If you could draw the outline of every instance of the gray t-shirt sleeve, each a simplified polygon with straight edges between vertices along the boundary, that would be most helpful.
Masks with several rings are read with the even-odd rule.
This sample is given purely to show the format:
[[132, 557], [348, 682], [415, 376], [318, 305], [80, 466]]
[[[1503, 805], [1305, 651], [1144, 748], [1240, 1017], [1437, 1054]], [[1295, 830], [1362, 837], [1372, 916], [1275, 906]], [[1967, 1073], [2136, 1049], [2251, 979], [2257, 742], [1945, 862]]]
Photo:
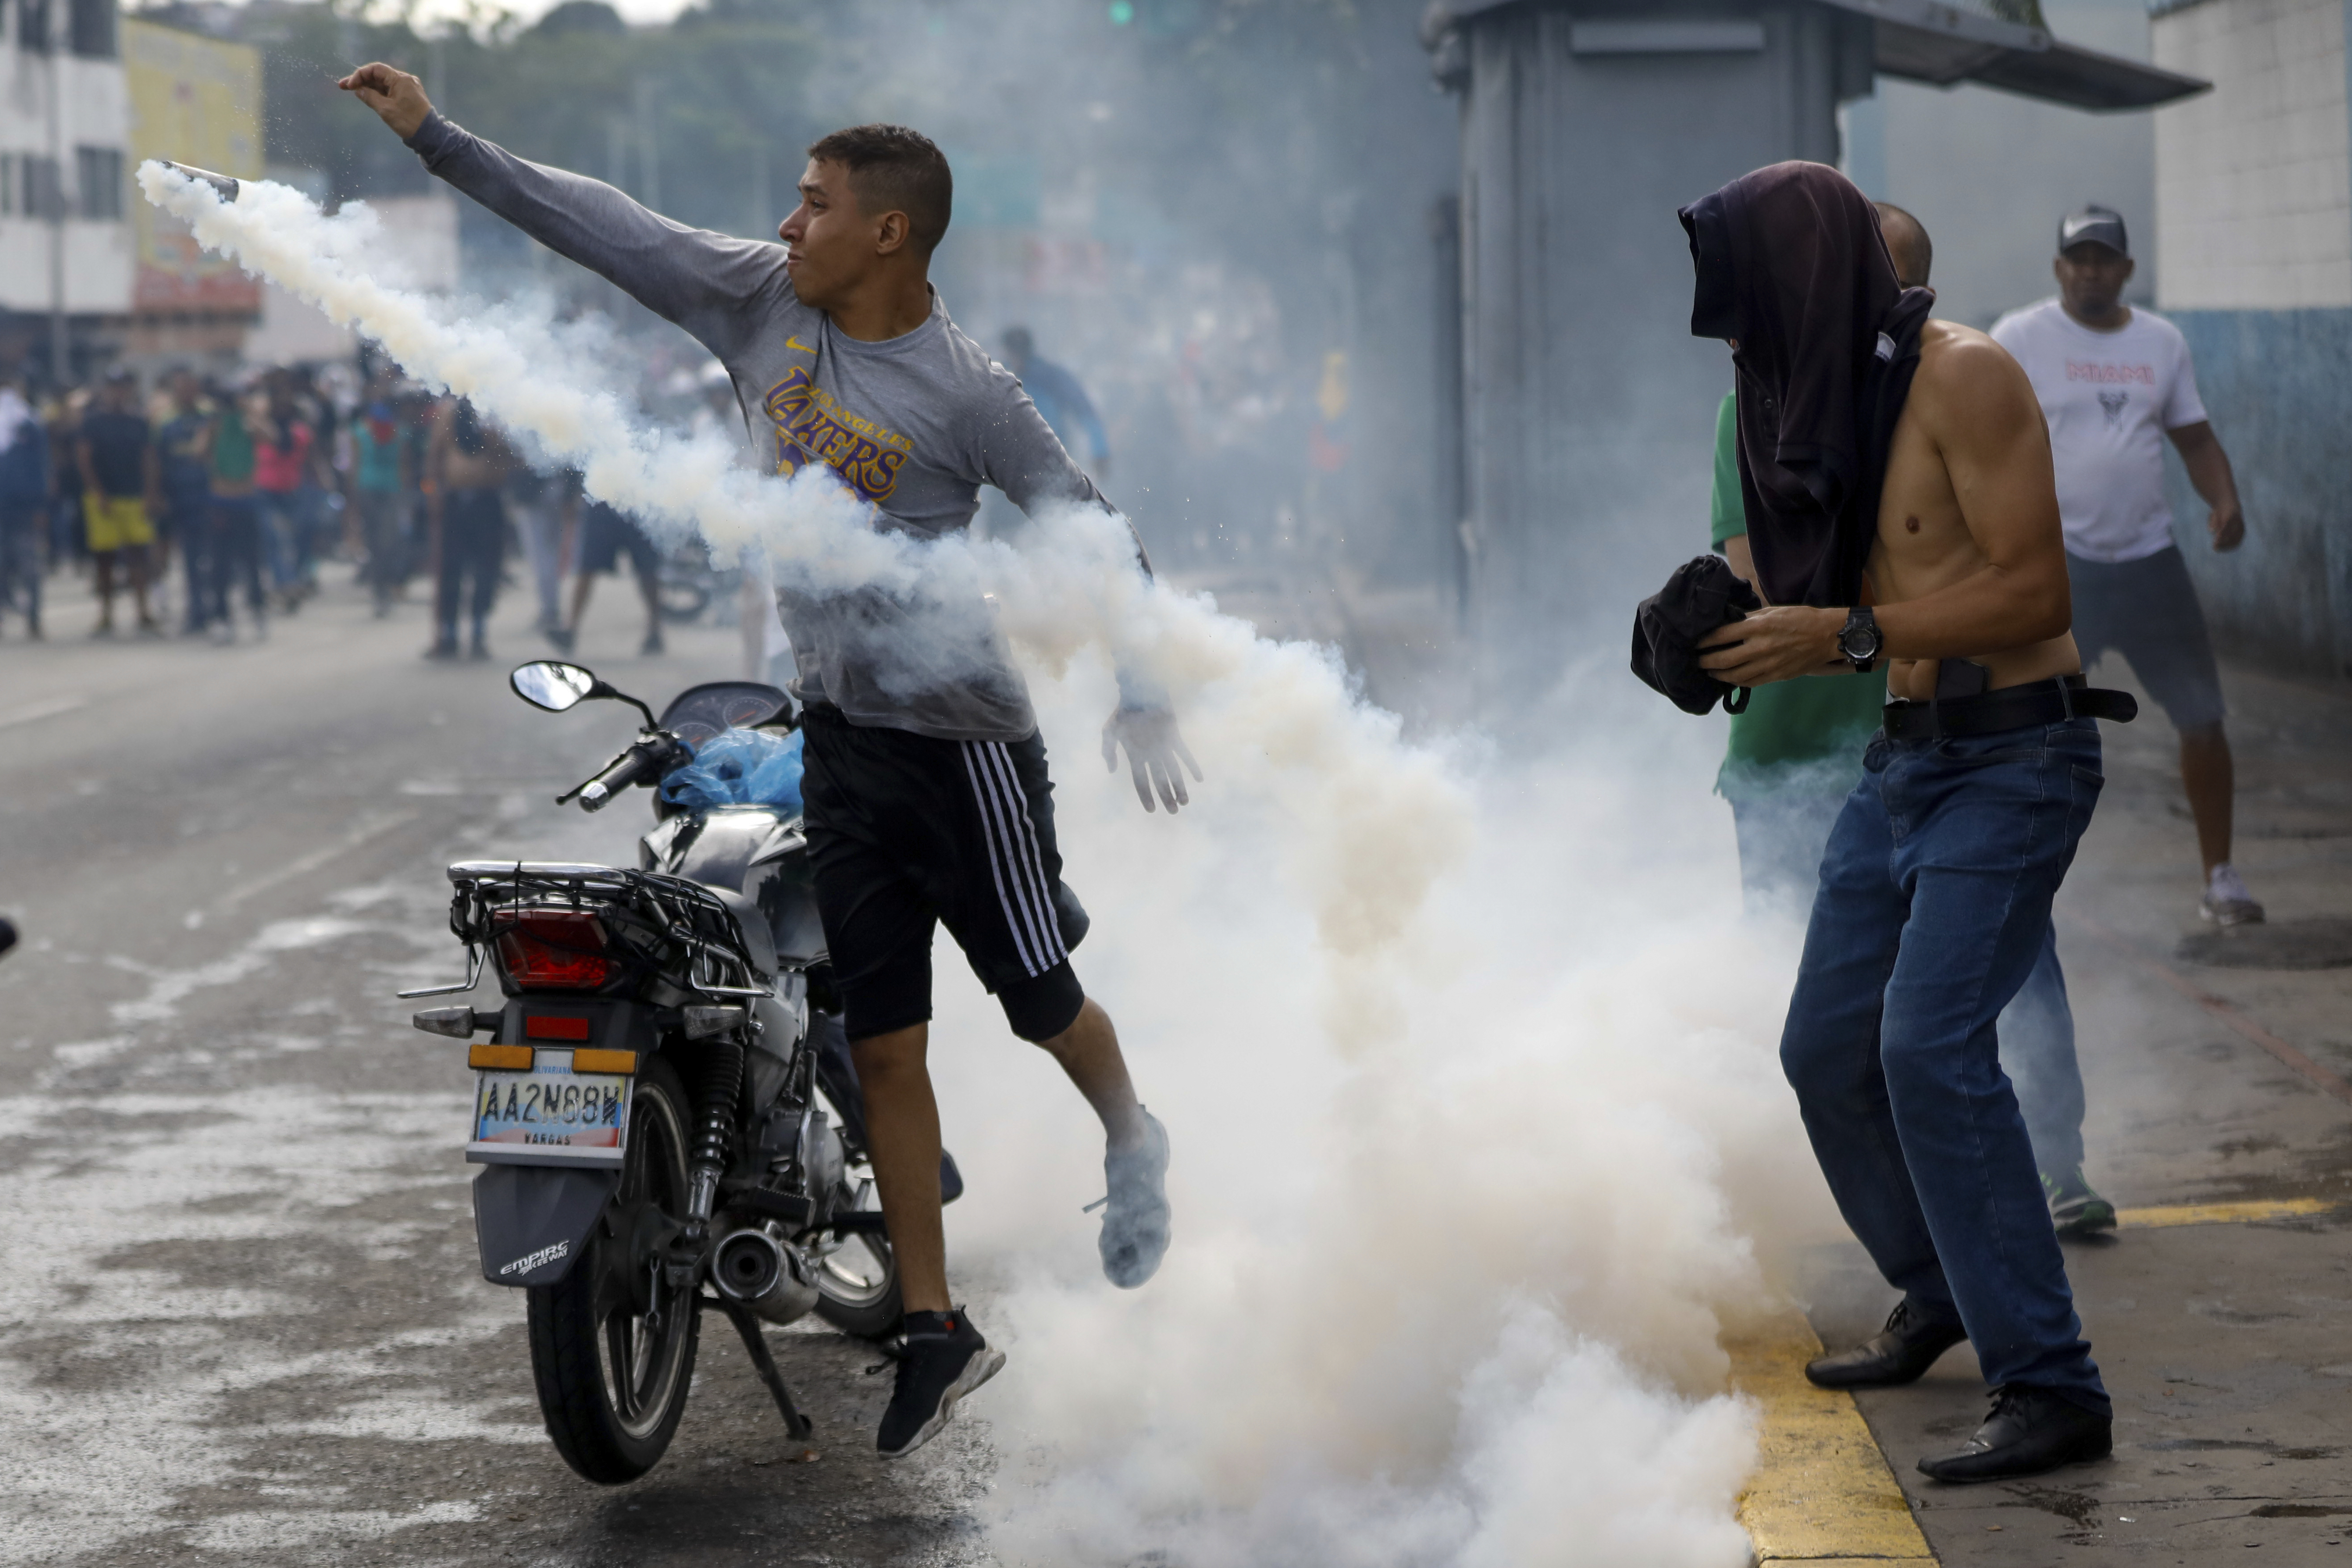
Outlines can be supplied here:
[[1066, 452], [1058, 437], [1017, 381], [1003, 375], [991, 411], [978, 426], [978, 469], [983, 481], [996, 486], [1025, 513], [1055, 502], [1099, 505], [1106, 510], [1115, 510]]
[[603, 276], [643, 304], [692, 334], [723, 362], [731, 362], [766, 317], [792, 297], [782, 246], [687, 227], [649, 211], [613, 186], [578, 174], [530, 163], [461, 128], [435, 111], [407, 142], [431, 172], [555, 252]]
[[[1059, 438], [1018, 382], [1006, 376], [1007, 386], [995, 402], [994, 411], [980, 423], [977, 468], [982, 481], [995, 485], [1027, 515], [1049, 504], [1093, 505], [1114, 516], [1122, 515], [1069, 456]], [[1148, 554], [1130, 520], [1128, 523], [1139, 563], [1148, 577], [1152, 572]]]

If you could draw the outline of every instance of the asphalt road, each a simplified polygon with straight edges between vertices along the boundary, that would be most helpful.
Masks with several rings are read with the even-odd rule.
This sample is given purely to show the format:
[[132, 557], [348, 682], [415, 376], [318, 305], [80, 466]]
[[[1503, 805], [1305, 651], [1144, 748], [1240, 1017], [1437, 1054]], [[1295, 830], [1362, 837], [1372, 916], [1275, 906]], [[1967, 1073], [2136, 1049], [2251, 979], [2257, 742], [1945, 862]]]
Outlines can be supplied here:
[[[541, 715], [505, 691], [504, 669], [541, 651], [510, 600], [488, 664], [428, 664], [419, 608], [376, 620], [338, 583], [261, 646], [81, 640], [87, 605], [59, 591], [48, 646], [0, 643], [0, 904], [26, 936], [0, 966], [0, 1563], [950, 1563], [986, 1558], [976, 1503], [997, 1475], [984, 1403], [911, 1460], [885, 1468], [870, 1442], [888, 1385], [873, 1352], [810, 1321], [771, 1339], [817, 1430], [817, 1460], [803, 1464], [724, 1324], [708, 1323], [694, 1397], [670, 1455], [646, 1480], [607, 1490], [577, 1480], [548, 1447], [532, 1397], [520, 1298], [479, 1279], [462, 1157], [469, 1082], [458, 1043], [411, 1030], [395, 990], [457, 977], [443, 866], [485, 855], [626, 860], [648, 816], [634, 799], [594, 819], [551, 803], [629, 737], [626, 709]], [[2273, 925], [2219, 952], [2195, 930], [2193, 847], [2160, 722], [2108, 730], [2110, 789], [2061, 910], [2090, 1098], [2091, 1175], [2121, 1204], [2154, 1205], [2352, 1194], [2352, 1112], [2158, 978], [2159, 963], [2340, 1075], [2352, 1076], [2345, 969], [2266, 960], [2263, 942], [2324, 948], [2352, 928], [2352, 712], [2342, 697], [2231, 674], [2242, 789], [2241, 863], [2272, 906]], [[2341, 1209], [2285, 1223], [2133, 1232], [2071, 1258], [2087, 1323], [2118, 1401], [2117, 1459], [2047, 1483], [1952, 1490], [1922, 1487], [1910, 1461], [1974, 1426], [1984, 1397], [1971, 1360], [1957, 1352], [1919, 1387], [1865, 1399], [1864, 1411], [1945, 1562], [2027, 1565], [2109, 1557], [2189, 1563], [2261, 1545], [2265, 1560], [2345, 1561], [2345, 1324], [2352, 1316], [2352, 1228]], [[688, 628], [662, 659], [637, 658], [634, 607], [608, 586], [577, 658], [656, 703], [691, 681], [734, 674], [734, 633]], [[1307, 629], [1345, 643], [1392, 706], [1423, 707], [1433, 632], [1399, 608], [1361, 599]], [[1813, 1321], [1832, 1343], [1869, 1332], [1889, 1301], [1850, 1242], [1816, 1258]]]
[[[694, 1395], [674, 1448], [648, 1479], [610, 1490], [578, 1481], [548, 1446], [532, 1395], [520, 1297], [478, 1278], [462, 1145], [470, 1089], [459, 1043], [411, 1030], [395, 990], [458, 977], [459, 950], [446, 933], [446, 862], [483, 854], [626, 860], [649, 818], [637, 796], [593, 819], [550, 798], [601, 764], [634, 728], [617, 704], [553, 717], [525, 707], [504, 689], [505, 668], [541, 652], [510, 594], [488, 663], [428, 664], [420, 607], [375, 622], [333, 567], [328, 593], [256, 645], [83, 640], [88, 607], [56, 578], [47, 646], [0, 645], [0, 906], [26, 933], [0, 967], [0, 1563], [921, 1563], [972, 1561], [981, 1552], [967, 1508], [992, 1471], [985, 1419], [968, 1416], [913, 1459], [885, 1468], [870, 1447], [889, 1378], [865, 1374], [877, 1354], [812, 1321], [772, 1334], [778, 1358], [817, 1425], [817, 1460], [802, 1463], [723, 1321], [707, 1321]], [[665, 658], [640, 658], [631, 596], [609, 584], [577, 658], [656, 704], [691, 681], [736, 674], [733, 631], [687, 628]]]

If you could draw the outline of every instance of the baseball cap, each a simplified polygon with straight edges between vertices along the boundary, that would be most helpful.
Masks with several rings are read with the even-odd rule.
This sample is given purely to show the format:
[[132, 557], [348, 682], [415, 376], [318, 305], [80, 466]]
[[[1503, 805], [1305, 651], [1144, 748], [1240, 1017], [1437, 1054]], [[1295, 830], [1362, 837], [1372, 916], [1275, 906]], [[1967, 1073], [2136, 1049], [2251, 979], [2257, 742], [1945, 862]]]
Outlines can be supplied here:
[[2084, 206], [2070, 214], [2062, 222], [2059, 232], [2058, 248], [2062, 253], [2078, 244], [2094, 243], [2102, 245], [2124, 257], [2130, 256], [2125, 224], [2120, 215], [2104, 206], [2093, 205]]

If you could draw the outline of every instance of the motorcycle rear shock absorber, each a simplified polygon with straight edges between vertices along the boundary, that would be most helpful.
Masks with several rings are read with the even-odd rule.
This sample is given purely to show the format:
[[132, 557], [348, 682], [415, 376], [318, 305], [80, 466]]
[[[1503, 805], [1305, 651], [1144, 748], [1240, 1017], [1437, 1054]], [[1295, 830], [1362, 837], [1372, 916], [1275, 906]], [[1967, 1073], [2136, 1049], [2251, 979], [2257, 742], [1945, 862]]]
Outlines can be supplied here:
[[712, 1213], [718, 1186], [727, 1163], [737, 1101], [745, 1066], [745, 1048], [739, 1041], [721, 1038], [704, 1042], [692, 1077], [697, 1124], [689, 1157], [690, 1184], [688, 1224], [698, 1236], [703, 1232]]

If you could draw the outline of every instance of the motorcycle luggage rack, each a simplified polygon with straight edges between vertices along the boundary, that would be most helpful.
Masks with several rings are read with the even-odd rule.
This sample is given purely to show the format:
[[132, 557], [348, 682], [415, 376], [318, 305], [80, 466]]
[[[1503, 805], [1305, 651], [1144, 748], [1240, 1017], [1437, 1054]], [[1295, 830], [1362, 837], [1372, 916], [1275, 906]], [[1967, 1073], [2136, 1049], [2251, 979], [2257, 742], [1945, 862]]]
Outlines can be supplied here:
[[[457, 889], [449, 920], [453, 933], [478, 952], [491, 940], [493, 917], [499, 910], [561, 905], [615, 913], [657, 937], [677, 943], [685, 952], [688, 984], [698, 993], [747, 997], [770, 996], [748, 958], [734, 946], [738, 929], [736, 914], [710, 890], [687, 879], [631, 868], [581, 863], [510, 861], [467, 861], [448, 866], [446, 875]], [[478, 979], [478, 956], [471, 973]]]

